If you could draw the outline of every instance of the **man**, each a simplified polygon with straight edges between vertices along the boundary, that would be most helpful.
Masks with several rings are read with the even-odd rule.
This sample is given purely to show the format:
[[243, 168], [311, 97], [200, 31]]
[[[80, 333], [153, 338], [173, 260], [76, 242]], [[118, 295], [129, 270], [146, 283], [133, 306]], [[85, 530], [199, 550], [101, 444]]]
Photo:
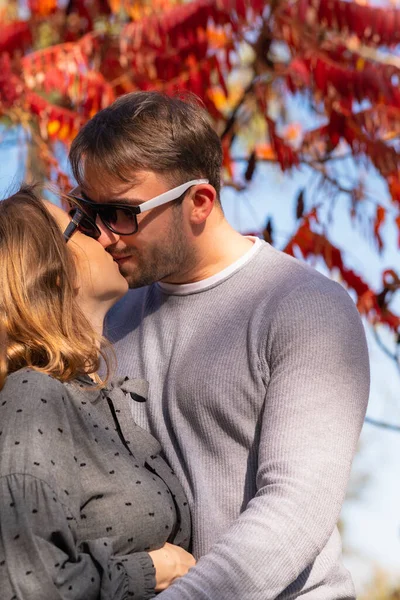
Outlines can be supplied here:
[[120, 372], [150, 381], [149, 398], [145, 404], [133, 403], [131, 412], [138, 423], [147, 428], [159, 439], [169, 462], [185, 487], [193, 517], [193, 552], [200, 560], [191, 571], [163, 593], [165, 599], [216, 600], [287, 600], [301, 597], [308, 600], [349, 600], [355, 598], [351, 577], [340, 561], [341, 545], [336, 527], [366, 407], [369, 389], [369, 372], [366, 342], [358, 313], [344, 289], [306, 265], [278, 251], [262, 241], [238, 234], [225, 220], [219, 198], [222, 155], [220, 142], [202, 109], [192, 103], [153, 92], [128, 94], [97, 114], [79, 133], [69, 153], [73, 170], [80, 187], [81, 203], [97, 220], [99, 240], [116, 261], [132, 289], [111, 314], [107, 334], [115, 343]]

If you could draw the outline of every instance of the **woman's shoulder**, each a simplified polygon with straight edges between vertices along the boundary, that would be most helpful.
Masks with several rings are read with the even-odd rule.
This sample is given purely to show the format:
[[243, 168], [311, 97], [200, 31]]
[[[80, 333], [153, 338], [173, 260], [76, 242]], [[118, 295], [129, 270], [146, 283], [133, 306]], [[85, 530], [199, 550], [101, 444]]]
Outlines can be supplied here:
[[1, 392], [21, 386], [26, 385], [31, 388], [47, 390], [45, 389], [59, 390], [61, 393], [61, 390], [65, 389], [65, 384], [51, 375], [35, 369], [27, 367], [24, 367], [8, 375], [5, 381], [5, 384]]
[[21, 482], [26, 477], [32, 477], [46, 483], [53, 489], [60, 487], [68, 490], [73, 487], [69, 480], [74, 474], [75, 461], [74, 442], [71, 432], [71, 425], [68, 408], [66, 385], [47, 374], [30, 369], [22, 369], [9, 375], [0, 394], [0, 477], [18, 475]]
[[51, 376], [45, 373], [28, 368], [23, 368], [8, 375], [4, 385], [0, 393], [0, 408], [5, 408], [16, 402], [20, 405], [20, 410], [24, 408], [30, 408], [34, 411], [38, 404], [46, 405], [48, 409], [60, 406], [60, 400], [64, 400], [67, 394], [67, 388], [62, 382]]

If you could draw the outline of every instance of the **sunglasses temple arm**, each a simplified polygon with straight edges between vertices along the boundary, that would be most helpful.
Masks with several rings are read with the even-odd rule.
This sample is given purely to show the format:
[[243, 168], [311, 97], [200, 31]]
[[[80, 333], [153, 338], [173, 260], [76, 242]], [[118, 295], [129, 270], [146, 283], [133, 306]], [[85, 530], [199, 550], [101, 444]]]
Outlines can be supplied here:
[[162, 194], [150, 200], [146, 201], [138, 207], [140, 209], [139, 213], [145, 211], [155, 208], [159, 206], [177, 199], [191, 187], [195, 185], [202, 184], [207, 184], [209, 183], [208, 179], [200, 179], [196, 180], [192, 180]]
[[71, 221], [67, 228], [66, 229], [63, 234], [65, 241], [68, 241], [77, 228], [78, 226], [77, 224]]
[[83, 213], [79, 210], [77, 210], [76, 213], [65, 230], [63, 234], [65, 241], [68, 241], [72, 235], [76, 230], [78, 228], [83, 215]]

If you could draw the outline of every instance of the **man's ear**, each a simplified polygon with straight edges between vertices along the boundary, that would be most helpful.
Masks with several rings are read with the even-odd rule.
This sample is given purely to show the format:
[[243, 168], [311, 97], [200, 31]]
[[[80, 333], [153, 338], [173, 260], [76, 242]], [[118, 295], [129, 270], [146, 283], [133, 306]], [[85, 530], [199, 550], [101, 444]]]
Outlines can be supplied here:
[[195, 187], [192, 192], [190, 199], [191, 202], [190, 207], [190, 223], [195, 226], [203, 224], [207, 219], [213, 209], [217, 196], [215, 188], [209, 184], [202, 184]]

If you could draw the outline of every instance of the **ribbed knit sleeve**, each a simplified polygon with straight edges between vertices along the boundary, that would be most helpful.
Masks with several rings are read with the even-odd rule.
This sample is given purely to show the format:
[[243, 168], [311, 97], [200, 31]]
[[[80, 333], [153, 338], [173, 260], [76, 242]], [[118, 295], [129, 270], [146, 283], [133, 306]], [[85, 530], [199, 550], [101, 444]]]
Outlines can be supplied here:
[[[261, 423], [257, 477], [257, 492], [238, 518], [189, 573], [160, 595], [163, 600], [233, 600], [288, 600], [296, 597], [306, 583], [312, 568], [321, 560], [320, 553], [333, 540], [337, 543], [334, 532], [347, 486], [352, 461], [366, 411], [369, 389], [369, 368], [367, 348], [361, 320], [351, 299], [341, 286], [330, 281], [308, 278], [280, 300], [273, 317], [266, 320], [259, 352], [259, 364], [268, 382]], [[308, 589], [307, 600], [334, 600], [338, 598], [332, 584], [332, 596], [326, 591]], [[330, 565], [321, 566], [321, 572], [329, 573]], [[345, 595], [347, 600], [356, 596]]]

